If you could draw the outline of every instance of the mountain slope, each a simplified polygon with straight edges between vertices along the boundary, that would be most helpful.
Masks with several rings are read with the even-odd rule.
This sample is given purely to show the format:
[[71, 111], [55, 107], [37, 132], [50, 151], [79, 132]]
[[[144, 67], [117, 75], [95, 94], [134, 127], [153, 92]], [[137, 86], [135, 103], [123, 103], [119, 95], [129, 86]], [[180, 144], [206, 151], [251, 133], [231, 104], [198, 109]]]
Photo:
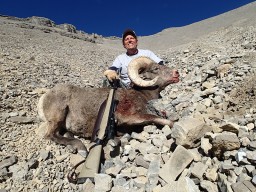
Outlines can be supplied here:
[[217, 16], [195, 23], [183, 27], [175, 28], [170, 28], [166, 29], [159, 33], [155, 34], [151, 36], [141, 37], [140, 40], [140, 46], [143, 47], [154, 50], [161, 49], [165, 49], [176, 46], [186, 43], [190, 42], [198, 38], [208, 34], [215, 31], [232, 26], [256, 25], [256, 2], [254, 2], [239, 8]]
[[[214, 17], [182, 27], [168, 28], [156, 34], [148, 36], [143, 36], [139, 37], [139, 48], [149, 49], [154, 51], [159, 50], [164, 50], [173, 47], [188, 43], [203, 36], [216, 31], [232, 26], [250, 26], [248, 25], [256, 26], [256, 2], [254, 2], [244, 6]], [[111, 46], [122, 48], [120, 40], [112, 40], [111, 44], [114, 44]], [[109, 44], [109, 41], [105, 42]]]

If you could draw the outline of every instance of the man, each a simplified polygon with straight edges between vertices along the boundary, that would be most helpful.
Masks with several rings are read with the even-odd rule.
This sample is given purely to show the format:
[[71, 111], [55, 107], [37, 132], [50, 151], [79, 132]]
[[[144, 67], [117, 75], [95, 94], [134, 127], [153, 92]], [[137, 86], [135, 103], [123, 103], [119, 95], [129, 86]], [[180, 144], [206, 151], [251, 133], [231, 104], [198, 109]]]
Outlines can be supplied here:
[[131, 82], [128, 76], [127, 71], [128, 64], [129, 64], [131, 60], [140, 56], [146, 56], [150, 58], [156, 62], [156, 63], [163, 64], [163, 60], [156, 56], [152, 51], [139, 49], [137, 48], [138, 44], [138, 40], [136, 34], [133, 30], [129, 29], [125, 30], [122, 36], [122, 41], [123, 45], [126, 50], [126, 53], [120, 55], [114, 60], [113, 64], [109, 68], [109, 69], [104, 72], [104, 74], [108, 79], [111, 83], [113, 80], [118, 78], [118, 70], [120, 74], [119, 74], [121, 82], [121, 86], [127, 88], [129, 88]]

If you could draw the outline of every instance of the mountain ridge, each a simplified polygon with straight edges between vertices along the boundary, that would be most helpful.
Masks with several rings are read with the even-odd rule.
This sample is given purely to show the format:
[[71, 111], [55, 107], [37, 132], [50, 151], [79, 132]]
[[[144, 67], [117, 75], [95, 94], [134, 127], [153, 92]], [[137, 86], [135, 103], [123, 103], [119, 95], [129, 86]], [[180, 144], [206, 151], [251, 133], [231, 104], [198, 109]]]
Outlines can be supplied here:
[[[148, 36], [140, 36], [137, 33], [139, 40], [139, 47], [145, 49], [149, 49], [155, 51], [160, 50], [164, 50], [173, 47], [188, 43], [194, 40], [225, 27], [236, 26], [252, 25], [256, 25], [256, 2], [253, 2], [238, 8], [222, 14], [200, 21], [181, 27], [173, 27], [165, 29], [158, 33]], [[117, 45], [120, 44], [120, 40], [112, 40], [116, 42], [112, 44], [121, 48], [122, 47]]]

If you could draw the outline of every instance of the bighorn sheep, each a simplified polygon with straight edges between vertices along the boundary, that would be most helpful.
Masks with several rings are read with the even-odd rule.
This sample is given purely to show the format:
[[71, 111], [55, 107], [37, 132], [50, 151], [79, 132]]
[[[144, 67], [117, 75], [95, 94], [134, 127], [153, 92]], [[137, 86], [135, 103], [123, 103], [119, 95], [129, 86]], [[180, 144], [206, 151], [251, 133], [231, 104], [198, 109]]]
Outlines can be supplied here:
[[217, 77], [223, 79], [228, 73], [232, 67], [232, 65], [228, 63], [224, 63], [226, 64], [223, 64], [218, 67], [217, 68]]
[[[67, 132], [84, 137], [90, 137], [93, 130], [94, 125], [100, 105], [107, 97], [109, 92], [109, 88], [81, 88], [71, 85], [58, 85], [51, 89], [40, 98], [38, 105], [38, 112], [41, 119], [47, 123], [46, 137], [60, 144], [70, 145], [76, 149], [81, 155], [86, 156], [87, 152], [86, 148], [80, 140], [72, 137], [64, 137], [62, 133]], [[148, 114], [147, 109], [147, 102], [153, 99], [159, 98], [159, 94], [168, 84], [179, 82], [179, 74], [177, 70], [172, 70], [166, 66], [158, 64], [146, 57], [139, 57], [139, 58], [132, 60], [128, 67], [128, 74], [134, 85], [133, 89], [126, 89], [118, 88], [116, 92], [115, 99], [118, 103], [116, 108], [115, 115], [117, 122], [117, 127], [125, 127], [150, 124], [167, 125], [172, 126], [174, 122], [162, 118], [152, 114]]]

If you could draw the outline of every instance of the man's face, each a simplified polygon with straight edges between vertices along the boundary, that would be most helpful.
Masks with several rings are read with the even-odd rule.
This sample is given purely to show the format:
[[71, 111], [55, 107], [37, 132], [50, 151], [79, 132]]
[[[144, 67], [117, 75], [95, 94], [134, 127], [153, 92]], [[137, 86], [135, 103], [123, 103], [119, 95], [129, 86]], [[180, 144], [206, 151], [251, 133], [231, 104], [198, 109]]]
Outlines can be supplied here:
[[125, 48], [128, 49], [133, 49], [137, 48], [137, 42], [138, 42], [136, 38], [131, 35], [127, 35], [124, 40], [123, 43]]

